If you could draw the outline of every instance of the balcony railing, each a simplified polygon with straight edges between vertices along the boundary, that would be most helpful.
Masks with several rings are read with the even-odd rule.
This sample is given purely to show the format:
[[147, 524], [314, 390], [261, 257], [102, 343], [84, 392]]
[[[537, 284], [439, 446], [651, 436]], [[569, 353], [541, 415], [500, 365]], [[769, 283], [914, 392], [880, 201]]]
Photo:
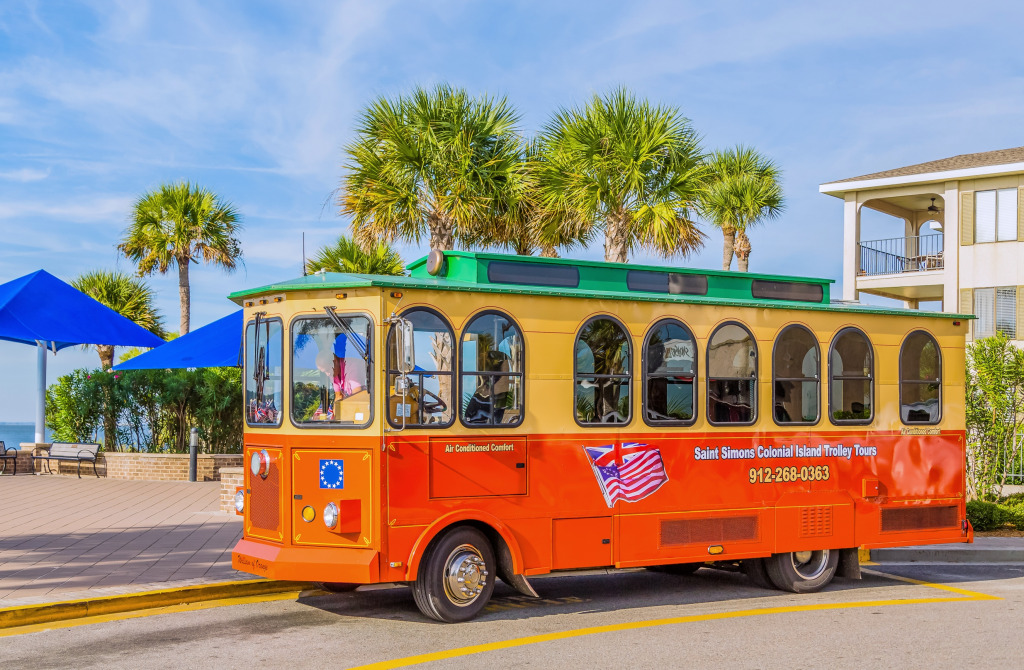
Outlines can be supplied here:
[[860, 275], [882, 275], [943, 269], [943, 235], [935, 234], [868, 241], [860, 243]]

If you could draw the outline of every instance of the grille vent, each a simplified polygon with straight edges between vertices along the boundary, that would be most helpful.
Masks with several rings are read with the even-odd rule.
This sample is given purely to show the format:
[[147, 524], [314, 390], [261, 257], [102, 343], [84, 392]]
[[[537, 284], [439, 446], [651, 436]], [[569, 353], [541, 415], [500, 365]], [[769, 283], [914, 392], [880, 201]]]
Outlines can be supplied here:
[[959, 510], [957, 506], [928, 506], [920, 507], [882, 508], [881, 513], [881, 532], [893, 532], [913, 530], [950, 528], [958, 528], [960, 524], [959, 515]]
[[800, 537], [827, 537], [833, 535], [833, 514], [831, 506], [817, 506], [815, 507], [805, 507], [800, 510]]
[[275, 459], [271, 461], [268, 475], [266, 479], [256, 476], [250, 476], [250, 487], [251, 491], [249, 503], [251, 505], [250, 520], [253, 527], [275, 533], [280, 533], [280, 469]]
[[731, 517], [663, 520], [661, 524], [660, 535], [660, 546], [671, 546], [714, 543], [729, 541], [754, 540], [758, 538], [758, 516], [735, 516]]

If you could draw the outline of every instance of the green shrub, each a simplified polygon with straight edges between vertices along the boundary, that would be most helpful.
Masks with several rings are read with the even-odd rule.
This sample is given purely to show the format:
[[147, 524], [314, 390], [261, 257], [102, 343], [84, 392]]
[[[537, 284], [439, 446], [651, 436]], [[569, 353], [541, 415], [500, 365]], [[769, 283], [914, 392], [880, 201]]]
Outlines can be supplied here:
[[1019, 502], [1013, 505], [1000, 505], [1006, 510], [1005, 514], [1009, 523], [1012, 523], [1017, 530], [1024, 530], [1024, 502]]
[[988, 531], [995, 530], [1002, 527], [1005, 523], [1008, 510], [995, 503], [977, 500], [967, 501], [967, 516], [975, 531]]

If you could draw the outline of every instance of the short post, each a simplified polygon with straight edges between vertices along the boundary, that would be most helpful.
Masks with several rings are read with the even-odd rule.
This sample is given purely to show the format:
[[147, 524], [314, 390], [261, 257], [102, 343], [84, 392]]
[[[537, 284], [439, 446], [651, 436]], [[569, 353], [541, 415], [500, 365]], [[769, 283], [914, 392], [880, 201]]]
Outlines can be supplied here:
[[198, 428], [194, 427], [190, 431], [190, 452], [189, 475], [189, 481], [193, 482], [197, 481], [197, 466], [198, 444], [199, 437], [198, 432]]

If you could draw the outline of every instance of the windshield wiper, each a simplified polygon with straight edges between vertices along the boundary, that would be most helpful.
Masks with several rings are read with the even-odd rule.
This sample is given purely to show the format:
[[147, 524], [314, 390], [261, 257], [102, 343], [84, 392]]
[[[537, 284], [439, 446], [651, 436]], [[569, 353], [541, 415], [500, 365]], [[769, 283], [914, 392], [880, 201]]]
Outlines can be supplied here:
[[335, 313], [336, 308], [333, 306], [324, 306], [324, 311], [338, 329], [343, 331], [353, 342], [364, 361], [368, 361], [368, 353], [366, 347], [360, 344], [358, 337], [351, 329], [346, 322]]

